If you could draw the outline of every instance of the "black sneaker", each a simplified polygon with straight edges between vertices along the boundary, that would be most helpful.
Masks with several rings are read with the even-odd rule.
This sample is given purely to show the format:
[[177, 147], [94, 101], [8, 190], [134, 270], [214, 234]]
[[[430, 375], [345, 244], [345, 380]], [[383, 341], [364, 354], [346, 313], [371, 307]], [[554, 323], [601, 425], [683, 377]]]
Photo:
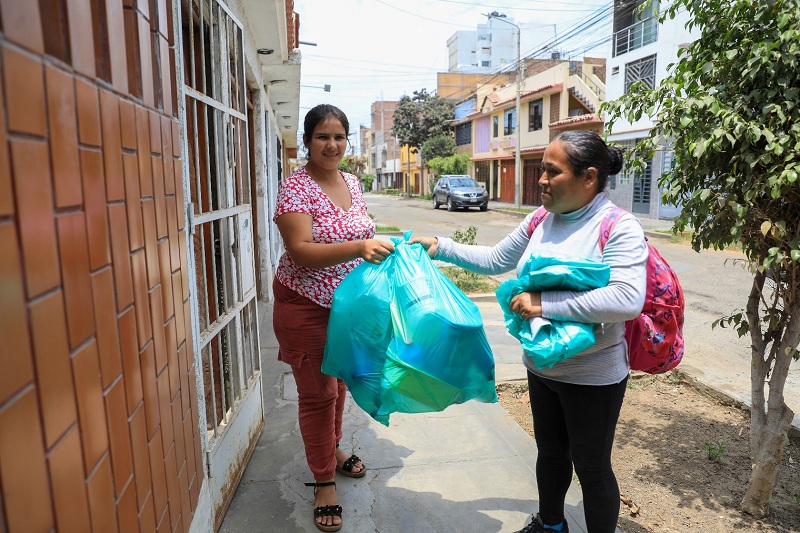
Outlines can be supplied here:
[[559, 532], [554, 531], [556, 530], [550, 529], [546, 529], [538, 513], [534, 516], [532, 516], [531, 522], [526, 525], [523, 529], [516, 532], [517, 533], [568, 533], [569, 531], [568, 524], [565, 519], [563, 529]]

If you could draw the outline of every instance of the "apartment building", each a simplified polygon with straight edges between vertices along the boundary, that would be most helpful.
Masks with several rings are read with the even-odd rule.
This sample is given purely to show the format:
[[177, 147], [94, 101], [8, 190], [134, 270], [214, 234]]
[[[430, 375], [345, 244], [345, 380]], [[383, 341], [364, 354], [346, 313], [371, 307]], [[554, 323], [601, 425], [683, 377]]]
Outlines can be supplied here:
[[[684, 28], [689, 17], [683, 12], [673, 19], [660, 24], [657, 18], [659, 1], [650, 3], [644, 0], [614, 2], [612, 56], [608, 61], [607, 99], [614, 100], [628, 92], [635, 83], [640, 82], [652, 89], [666, 77], [668, 64], [677, 62], [679, 49], [694, 40], [693, 34]], [[658, 180], [663, 172], [671, 166], [672, 158], [667, 139], [664, 149], [656, 152], [648, 162], [644, 173], [627, 168], [609, 180], [609, 197], [618, 205], [638, 215], [653, 218], [671, 218], [679, 214], [679, 207], [662, 204]], [[638, 139], [646, 137], [653, 125], [652, 117], [645, 117], [634, 123], [619, 121], [615, 124], [607, 139], [631, 150]]]

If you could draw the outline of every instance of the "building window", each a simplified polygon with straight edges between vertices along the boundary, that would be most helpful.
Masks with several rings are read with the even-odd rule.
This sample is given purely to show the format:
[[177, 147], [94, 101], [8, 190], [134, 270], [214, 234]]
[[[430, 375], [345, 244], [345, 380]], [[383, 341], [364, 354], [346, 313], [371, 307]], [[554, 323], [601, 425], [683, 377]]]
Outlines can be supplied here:
[[472, 130], [472, 126], [471, 122], [457, 125], [455, 129], [455, 139], [458, 146], [470, 144], [472, 141], [471, 136]]
[[495, 115], [494, 117], [493, 115], [493, 137], [498, 137], [499, 133], [499, 117]]
[[539, 99], [529, 103], [529, 131], [534, 131], [541, 130], [543, 126], [542, 124], [543, 110], [543, 99]]
[[640, 81], [649, 89], [653, 89], [655, 84], [656, 56], [652, 55], [630, 63], [625, 64], [625, 93], [629, 92], [632, 85]]
[[490, 61], [484, 61], [486, 60], [482, 61], [481, 62], [481, 66], [484, 67], [490, 67]]
[[511, 109], [504, 112], [504, 135], [510, 135], [515, 132], [516, 124], [516, 109]]

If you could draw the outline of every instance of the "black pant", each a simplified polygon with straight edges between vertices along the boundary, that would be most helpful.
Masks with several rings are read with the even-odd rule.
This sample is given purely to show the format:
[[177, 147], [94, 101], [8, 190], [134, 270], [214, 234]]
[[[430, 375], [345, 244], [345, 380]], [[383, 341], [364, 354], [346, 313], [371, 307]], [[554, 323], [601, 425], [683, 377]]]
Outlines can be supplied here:
[[589, 533], [613, 533], [616, 527], [620, 505], [618, 484], [611, 464], [611, 454], [616, 427], [626, 388], [627, 378], [617, 384], [602, 386], [576, 385], [542, 378], [528, 372], [528, 379], [534, 430], [538, 451], [536, 471], [540, 500], [539, 513], [545, 524], [556, 524], [564, 520], [564, 501], [571, 482], [573, 465], [582, 489], [586, 522]]

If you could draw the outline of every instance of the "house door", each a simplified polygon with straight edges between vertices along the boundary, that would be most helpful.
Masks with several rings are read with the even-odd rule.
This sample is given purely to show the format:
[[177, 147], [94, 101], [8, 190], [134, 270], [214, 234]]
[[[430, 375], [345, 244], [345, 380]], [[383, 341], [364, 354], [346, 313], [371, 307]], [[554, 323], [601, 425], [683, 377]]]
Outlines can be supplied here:
[[515, 199], [515, 165], [513, 160], [510, 161], [504, 160], [500, 162], [500, 201], [514, 203]]
[[525, 160], [523, 168], [523, 198], [522, 203], [525, 205], [541, 205], [541, 191], [538, 183], [542, 173], [541, 166], [541, 160]]
[[183, 90], [186, 131], [186, 164], [188, 169], [189, 217], [192, 242], [189, 247], [191, 271], [194, 357], [202, 371], [201, 384], [205, 415], [206, 443], [206, 475], [216, 527], [220, 524], [263, 426], [263, 415], [254, 258], [251, 170], [244, 66], [242, 26], [218, 0], [183, 0], [181, 4], [182, 39], [185, 76]]

